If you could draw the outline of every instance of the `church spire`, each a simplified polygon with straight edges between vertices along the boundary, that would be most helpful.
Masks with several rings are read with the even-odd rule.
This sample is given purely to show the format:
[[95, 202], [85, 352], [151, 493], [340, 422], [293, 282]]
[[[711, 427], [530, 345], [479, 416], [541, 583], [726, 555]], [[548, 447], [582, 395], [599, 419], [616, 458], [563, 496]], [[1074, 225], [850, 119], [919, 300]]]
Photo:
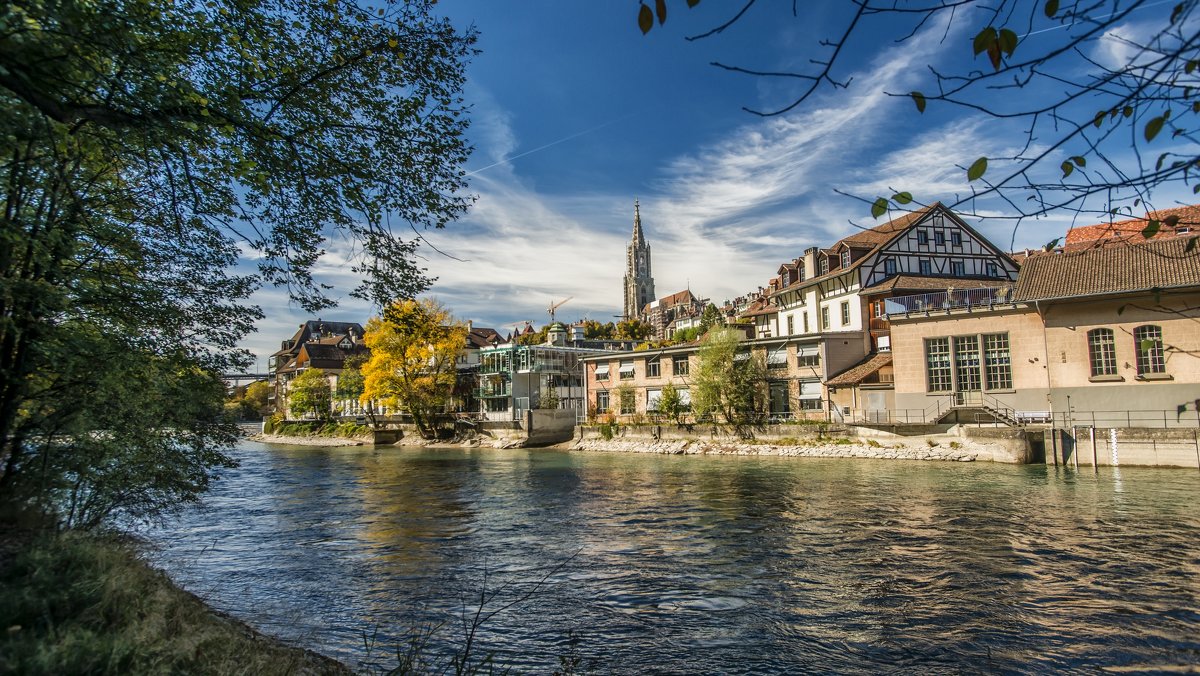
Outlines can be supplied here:
[[639, 202], [637, 198], [635, 198], [635, 211], [632, 241], [636, 244], [640, 244], [645, 242], [641, 226], [640, 217]]
[[651, 249], [645, 238], [641, 225], [639, 201], [635, 198], [635, 211], [632, 240], [627, 247], [626, 274], [624, 280], [624, 308], [623, 317], [628, 320], [640, 318], [644, 307], [655, 299], [653, 280], [651, 273]]

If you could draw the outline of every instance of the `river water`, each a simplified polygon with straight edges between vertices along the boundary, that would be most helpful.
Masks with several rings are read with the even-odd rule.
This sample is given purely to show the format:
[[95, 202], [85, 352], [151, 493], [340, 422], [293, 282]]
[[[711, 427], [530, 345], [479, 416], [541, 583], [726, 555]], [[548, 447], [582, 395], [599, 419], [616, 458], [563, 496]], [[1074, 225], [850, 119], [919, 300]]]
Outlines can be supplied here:
[[219, 481], [204, 503], [148, 533], [155, 563], [214, 605], [269, 633], [359, 666], [395, 664], [395, 646], [414, 633], [429, 634], [424, 656], [436, 663], [462, 647], [484, 596], [470, 654], [522, 672], [551, 672], [569, 655], [600, 673], [961, 672], [1095, 671], [1098, 667], [1155, 671], [1200, 665], [1200, 472], [1130, 468], [1075, 471], [1040, 466], [785, 458], [653, 456], [525, 450], [284, 447], [245, 442], [235, 453], [242, 464]]

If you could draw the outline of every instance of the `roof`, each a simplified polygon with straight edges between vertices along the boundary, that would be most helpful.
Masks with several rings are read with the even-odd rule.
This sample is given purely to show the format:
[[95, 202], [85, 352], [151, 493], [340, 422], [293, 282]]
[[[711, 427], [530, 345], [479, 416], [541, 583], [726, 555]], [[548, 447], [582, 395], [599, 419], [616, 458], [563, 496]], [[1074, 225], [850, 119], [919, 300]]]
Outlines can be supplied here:
[[743, 311], [737, 314], [740, 317], [746, 317], [770, 314], [777, 312], [779, 308], [767, 299], [759, 299], [754, 301]]
[[491, 328], [473, 327], [468, 332], [467, 339], [468, 345], [480, 348], [490, 346], [503, 341], [503, 339], [497, 331]]
[[871, 375], [877, 372], [882, 368], [892, 363], [892, 355], [888, 353], [876, 353], [869, 356], [862, 361], [848, 369], [831, 378], [825, 383], [829, 386], [848, 386], [858, 384]]
[[[939, 201], [935, 203], [891, 220], [876, 227], [856, 232], [843, 238], [827, 249], [821, 249], [828, 254], [844, 245], [853, 248], [869, 248], [873, 250], [885, 245], [936, 208], [946, 209]], [[827, 273], [804, 280], [800, 280], [784, 287], [775, 293], [803, 286], [808, 286], [818, 280], [835, 277], [857, 268], [868, 258], [870, 254], [859, 257], [847, 267], [841, 267], [831, 270]]]
[[1069, 230], [1065, 239], [1065, 249], [1069, 251], [1130, 243], [1140, 243], [1149, 239], [1142, 234], [1150, 220], [1164, 221], [1173, 217], [1178, 220], [1171, 226], [1163, 224], [1152, 239], [1168, 239], [1200, 230], [1200, 204], [1148, 212], [1140, 218], [1076, 227]]
[[864, 294], [878, 293], [888, 291], [905, 291], [909, 290], [920, 291], [956, 289], [981, 288], [991, 288], [1011, 284], [1006, 278], [988, 278], [972, 279], [937, 277], [926, 277], [907, 275], [902, 274], [891, 277], [876, 285], [862, 289], [859, 293]]
[[1185, 287], [1200, 287], [1200, 250], [1185, 251], [1189, 238], [1178, 237], [1132, 245], [1110, 246], [1029, 258], [1021, 268], [1013, 297], [1014, 302], [1102, 295]]

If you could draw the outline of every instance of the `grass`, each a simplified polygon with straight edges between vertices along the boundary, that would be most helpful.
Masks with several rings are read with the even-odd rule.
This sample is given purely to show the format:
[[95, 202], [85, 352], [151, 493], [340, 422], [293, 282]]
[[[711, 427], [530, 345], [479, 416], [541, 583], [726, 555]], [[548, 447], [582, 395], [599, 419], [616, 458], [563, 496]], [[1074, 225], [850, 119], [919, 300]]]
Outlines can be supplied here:
[[28, 531], [0, 530], [0, 619], [0, 673], [41, 674], [142, 674], [149, 673], [228, 674], [352, 674], [343, 664], [301, 649], [289, 647], [261, 635], [240, 622], [214, 613], [198, 598], [176, 587], [165, 575], [143, 563], [130, 543], [114, 538], [81, 534], [35, 534]]
[[373, 429], [368, 426], [348, 422], [344, 423], [299, 422], [285, 423], [273, 421], [264, 426], [264, 433], [282, 436], [317, 436], [351, 438], [365, 436], [371, 433]]

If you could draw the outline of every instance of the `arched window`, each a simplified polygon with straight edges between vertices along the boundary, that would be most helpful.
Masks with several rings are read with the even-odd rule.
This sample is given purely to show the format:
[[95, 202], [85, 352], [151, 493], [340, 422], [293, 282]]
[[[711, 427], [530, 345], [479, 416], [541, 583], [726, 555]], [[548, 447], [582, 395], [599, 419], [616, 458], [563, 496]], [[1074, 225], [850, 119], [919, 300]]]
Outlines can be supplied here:
[[1165, 373], [1165, 363], [1161, 327], [1156, 325], [1143, 325], [1135, 328], [1133, 333], [1135, 341], [1137, 372], [1139, 376]]
[[1092, 377], [1101, 376], [1117, 375], [1117, 366], [1115, 352], [1115, 342], [1113, 330], [1105, 328], [1092, 329], [1087, 334]]

